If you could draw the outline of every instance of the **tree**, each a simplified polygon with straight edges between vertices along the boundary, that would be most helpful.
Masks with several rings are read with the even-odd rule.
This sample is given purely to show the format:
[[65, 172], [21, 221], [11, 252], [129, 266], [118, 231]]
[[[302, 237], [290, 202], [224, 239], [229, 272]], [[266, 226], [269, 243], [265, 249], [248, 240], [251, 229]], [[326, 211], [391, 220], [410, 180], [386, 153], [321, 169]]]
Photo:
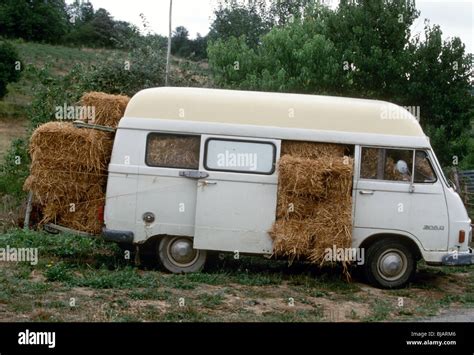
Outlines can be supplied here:
[[172, 38], [171, 46], [171, 50], [172, 54], [182, 57], [189, 57], [192, 50], [191, 46], [191, 42], [189, 38], [189, 33], [187, 29], [183, 26], [178, 26], [173, 33]]
[[0, 41], [0, 99], [4, 97], [7, 93], [7, 87], [8, 83], [15, 82], [19, 80], [20, 76], [20, 72], [21, 66], [19, 66], [19, 57], [17, 52], [14, 47], [10, 44], [4, 41]]
[[410, 27], [419, 14], [412, 1], [378, 0], [342, 0], [336, 11], [320, 5], [306, 5], [303, 16], [283, 25], [275, 27], [254, 45], [244, 36], [232, 36], [211, 42], [208, 47], [209, 62], [214, 82], [221, 87], [258, 90], [322, 94], [387, 100], [404, 106], [419, 107], [421, 124], [429, 136], [442, 164], [449, 164], [455, 154], [460, 160], [468, 153], [469, 120], [473, 120], [473, 98], [470, 93], [472, 69], [472, 55], [466, 54], [464, 46], [458, 37], [443, 43], [439, 27], [426, 27], [426, 41], [411, 37]]
[[282, 26], [292, 22], [296, 20], [299, 20], [304, 17], [304, 15], [307, 9], [313, 7], [315, 3], [315, 0], [293, 0], [289, 1], [281, 0], [274, 0], [270, 2], [270, 8], [268, 12], [268, 17], [273, 24]]
[[208, 38], [207, 36], [203, 37], [198, 32], [196, 38], [192, 41], [191, 45], [192, 49], [192, 53], [191, 54], [193, 59], [200, 60], [207, 58], [207, 48]]
[[232, 37], [238, 38], [244, 35], [247, 43], [250, 47], [255, 48], [259, 43], [261, 36], [269, 31], [271, 27], [270, 21], [266, 18], [265, 1], [253, 1], [246, 3], [239, 3], [234, 1], [225, 6], [221, 5], [215, 10], [214, 14], [215, 18], [210, 28], [209, 37], [210, 41], [222, 40], [226, 40]]
[[471, 93], [473, 68], [472, 64], [473, 56], [465, 52], [465, 46], [458, 37], [443, 42], [441, 28], [427, 24], [425, 28], [425, 40], [421, 41], [418, 36], [411, 44], [413, 55], [408, 73], [408, 82], [405, 88], [405, 96], [402, 100], [403, 104], [408, 105], [416, 104], [421, 110], [421, 123], [435, 148], [442, 165], [451, 165], [455, 155], [463, 163], [462, 158], [469, 153], [469, 136], [471, 132], [471, 122], [474, 118], [474, 98]]
[[21, 38], [34, 41], [44, 41], [54, 43], [59, 42], [67, 30], [67, 17], [65, 9], [66, 8], [64, 0], [3, 0], [0, 6], [0, 35], [10, 38]]
[[95, 11], [91, 3], [78, 1], [68, 6], [68, 16], [70, 20], [70, 24], [69, 33], [63, 37], [63, 43], [70, 45], [84, 45], [90, 47], [124, 48], [128, 49], [131, 38], [139, 36], [139, 32], [137, 28], [129, 23], [124, 21], [115, 21], [108, 12], [107, 10], [101, 8]]
[[378, 0], [359, 0], [355, 1], [343, 0], [336, 11], [330, 13], [325, 30], [326, 35], [334, 44], [341, 59], [341, 66], [350, 82], [350, 87], [346, 86], [341, 93], [345, 95], [382, 99], [389, 99], [398, 103], [407, 81], [405, 73], [410, 65], [410, 50], [407, 48], [410, 40], [410, 28], [414, 21], [419, 15], [412, 1]]

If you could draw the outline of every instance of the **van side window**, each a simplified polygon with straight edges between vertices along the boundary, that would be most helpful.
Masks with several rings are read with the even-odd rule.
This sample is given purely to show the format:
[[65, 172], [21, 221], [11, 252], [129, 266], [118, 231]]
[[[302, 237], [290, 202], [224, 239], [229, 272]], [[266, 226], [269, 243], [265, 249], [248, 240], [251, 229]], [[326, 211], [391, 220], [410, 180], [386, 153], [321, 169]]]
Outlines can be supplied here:
[[413, 150], [377, 148], [366, 148], [362, 148], [361, 170], [360, 177], [366, 179], [371, 179], [393, 181], [411, 182], [412, 178], [413, 154]]
[[200, 136], [167, 134], [155, 133], [150, 133], [147, 138], [146, 157], [145, 161], [148, 166], [172, 168], [191, 169], [199, 169], [200, 143]]
[[427, 155], [425, 151], [416, 151], [415, 160], [415, 166], [414, 183], [431, 183], [436, 182], [437, 179], [431, 164]]
[[261, 174], [266, 174], [270, 175], [274, 172], [276, 148], [272, 143], [251, 141], [216, 139], [210, 139], [206, 142], [205, 169], [210, 170], [248, 173]]

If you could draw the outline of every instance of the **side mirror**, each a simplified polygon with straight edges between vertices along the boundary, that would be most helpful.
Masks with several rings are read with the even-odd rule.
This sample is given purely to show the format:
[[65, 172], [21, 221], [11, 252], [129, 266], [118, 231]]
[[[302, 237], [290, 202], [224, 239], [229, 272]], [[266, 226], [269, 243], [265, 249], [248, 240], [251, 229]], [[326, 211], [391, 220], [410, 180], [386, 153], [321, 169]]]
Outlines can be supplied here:
[[448, 179], [448, 184], [449, 182], [450, 188], [451, 186], [456, 193], [457, 191], [457, 190], [456, 186], [452, 180], [450, 179]]

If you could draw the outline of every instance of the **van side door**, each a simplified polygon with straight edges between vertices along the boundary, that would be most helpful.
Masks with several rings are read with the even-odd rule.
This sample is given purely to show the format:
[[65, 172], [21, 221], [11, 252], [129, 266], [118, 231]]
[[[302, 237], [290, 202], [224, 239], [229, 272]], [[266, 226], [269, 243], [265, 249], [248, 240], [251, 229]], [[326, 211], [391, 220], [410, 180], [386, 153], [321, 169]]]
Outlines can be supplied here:
[[268, 233], [275, 219], [277, 200], [277, 176], [275, 162], [280, 153], [280, 140], [203, 135], [201, 149], [203, 153], [200, 164], [200, 171], [204, 171], [210, 175], [198, 181], [197, 194], [194, 243], [196, 249], [216, 250], [246, 253], [272, 253], [272, 241]]

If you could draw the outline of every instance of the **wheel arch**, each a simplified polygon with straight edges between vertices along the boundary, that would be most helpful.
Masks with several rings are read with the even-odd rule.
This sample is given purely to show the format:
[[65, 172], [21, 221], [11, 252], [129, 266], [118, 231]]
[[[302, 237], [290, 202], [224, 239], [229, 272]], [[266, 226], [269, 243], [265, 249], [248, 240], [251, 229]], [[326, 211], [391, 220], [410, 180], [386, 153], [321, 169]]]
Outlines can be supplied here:
[[392, 233], [376, 233], [364, 239], [358, 248], [362, 248], [366, 250], [372, 245], [376, 242], [382, 240], [393, 240], [401, 242], [410, 249], [413, 253], [416, 261], [420, 260], [423, 256], [419, 244], [412, 238], [408, 236], [402, 234]]

